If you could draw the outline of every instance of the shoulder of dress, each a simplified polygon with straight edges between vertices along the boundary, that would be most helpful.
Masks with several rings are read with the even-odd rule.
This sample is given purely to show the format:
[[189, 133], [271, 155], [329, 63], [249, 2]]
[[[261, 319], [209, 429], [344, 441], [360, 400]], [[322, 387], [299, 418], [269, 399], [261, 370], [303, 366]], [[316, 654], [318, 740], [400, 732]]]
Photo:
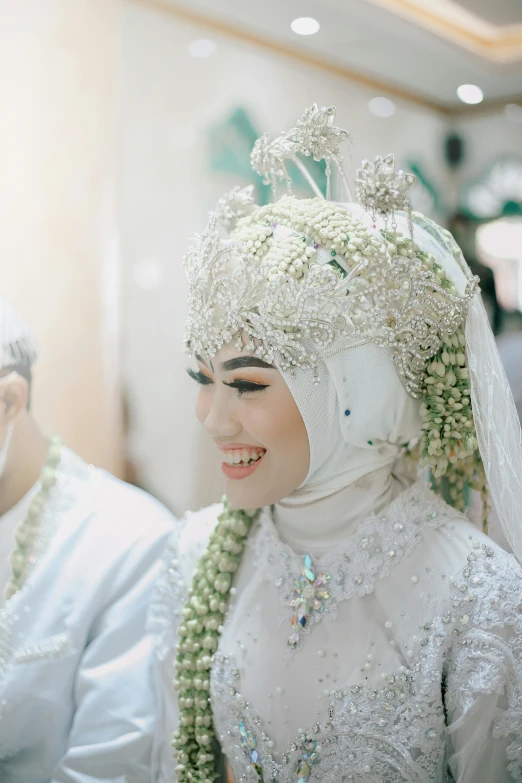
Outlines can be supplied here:
[[425, 561], [427, 567], [444, 572], [449, 579], [457, 575], [471, 563], [477, 561], [491, 562], [493, 557], [500, 567], [506, 567], [512, 563], [520, 567], [517, 560], [461, 513], [453, 510], [441, 501], [446, 507], [446, 518], [441, 525], [425, 530], [417, 554], [419, 559]]
[[[402, 506], [404, 525], [412, 524], [407, 521], [412, 518], [416, 535], [404, 549], [403, 556], [394, 568], [378, 587], [379, 599], [383, 604], [387, 613], [399, 617], [399, 612], [417, 616], [419, 612], [436, 614], [447, 606], [460, 605], [487, 598], [488, 590], [503, 590], [503, 582], [510, 582], [522, 598], [522, 584], [518, 587], [522, 569], [515, 557], [504, 550], [463, 515], [446, 504], [438, 495], [425, 488], [425, 497], [416, 493], [408, 507]], [[465, 617], [469, 613], [463, 609], [462, 613]]]
[[219, 515], [223, 509], [223, 503], [216, 503], [195, 512], [187, 512], [178, 529], [172, 536], [173, 541], [177, 540], [177, 550], [180, 556], [186, 559], [186, 563], [190, 572], [195, 566], [194, 560], [198, 560], [207, 545], [211, 534], [217, 524]]
[[195, 568], [208, 543], [212, 531], [217, 523], [223, 504], [215, 504], [195, 512], [188, 512], [184, 518], [177, 523], [169, 539], [163, 555], [160, 571], [149, 608], [147, 623], [148, 632], [153, 636], [156, 652], [161, 661], [173, 653], [176, 639], [177, 627], [182, 617], [182, 611], [187, 599], [190, 585]]

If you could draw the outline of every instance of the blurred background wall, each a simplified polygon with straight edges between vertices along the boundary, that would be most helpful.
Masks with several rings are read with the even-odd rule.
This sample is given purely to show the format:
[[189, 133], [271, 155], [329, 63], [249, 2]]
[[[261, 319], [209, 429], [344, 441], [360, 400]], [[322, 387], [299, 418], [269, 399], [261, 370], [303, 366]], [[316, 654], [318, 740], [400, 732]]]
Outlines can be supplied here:
[[[522, 12], [516, 0], [441, 3], [436, 13], [422, 15], [427, 3], [396, 0], [267, 0], [262, 4], [233, 0], [187, 2], [164, 0], [32, 0], [19, 6], [2, 0], [1, 99], [9, 119], [0, 125], [2, 188], [2, 228], [0, 232], [0, 291], [18, 307], [38, 333], [44, 350], [37, 375], [36, 412], [46, 427], [59, 430], [81, 454], [143, 485], [178, 512], [215, 500], [222, 490], [217, 458], [192, 414], [195, 392], [181, 348], [186, 297], [182, 259], [192, 232], [202, 229], [216, 200], [233, 185], [255, 182], [260, 199], [267, 195], [249, 166], [249, 152], [257, 135], [291, 126], [311, 103], [338, 106], [338, 124], [351, 132], [354, 146], [346, 152], [346, 169], [353, 175], [361, 159], [394, 151], [398, 164], [418, 175], [413, 191], [414, 206], [452, 228], [479, 270], [507, 291], [522, 285], [522, 259], [516, 238], [522, 213]], [[503, 302], [503, 330], [517, 331], [516, 314], [522, 305], [522, 295]], [[289, 26], [296, 17], [313, 17], [321, 23], [316, 35], [299, 36]], [[484, 93], [480, 103], [466, 105], [457, 96], [457, 87], [479, 85]], [[476, 244], [477, 230], [496, 224], [492, 232]]]
[[116, 173], [121, 125], [118, 113], [118, 80], [121, 9], [117, 0], [27, 0], [22, 3], [0, 2], [0, 293], [16, 307], [36, 334], [43, 352], [35, 374], [34, 413], [45, 429], [58, 431], [72, 448], [79, 450], [85, 458], [119, 473], [122, 469], [119, 346], [119, 287]]

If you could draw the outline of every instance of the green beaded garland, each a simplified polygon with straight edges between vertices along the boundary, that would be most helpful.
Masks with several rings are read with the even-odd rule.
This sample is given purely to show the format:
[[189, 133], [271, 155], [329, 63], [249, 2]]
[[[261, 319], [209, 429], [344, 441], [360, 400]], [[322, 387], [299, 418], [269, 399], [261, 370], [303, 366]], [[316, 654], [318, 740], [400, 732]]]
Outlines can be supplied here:
[[210, 699], [210, 671], [219, 640], [234, 574], [239, 566], [247, 537], [258, 511], [251, 512], [232, 509], [225, 497], [217, 525], [210, 537], [208, 547], [198, 562], [183, 613], [184, 619], [178, 629], [179, 640], [176, 647], [175, 675], [174, 688], [178, 691], [179, 717], [179, 726], [174, 734], [172, 744], [175, 749], [177, 783], [213, 783], [219, 779], [212, 745], [215, 737]]

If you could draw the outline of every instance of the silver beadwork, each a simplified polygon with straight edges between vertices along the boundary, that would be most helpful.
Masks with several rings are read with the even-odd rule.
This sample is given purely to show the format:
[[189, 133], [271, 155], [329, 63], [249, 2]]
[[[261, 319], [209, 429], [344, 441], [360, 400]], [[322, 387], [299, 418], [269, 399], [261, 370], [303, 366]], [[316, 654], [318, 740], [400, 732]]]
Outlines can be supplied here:
[[366, 208], [372, 214], [387, 215], [399, 210], [411, 211], [411, 206], [407, 191], [415, 181], [415, 176], [411, 174], [406, 174], [401, 170], [395, 170], [395, 159], [393, 153], [383, 157], [377, 156], [373, 162], [364, 160], [356, 176], [356, 195], [358, 202]]
[[285, 161], [293, 161], [318, 197], [323, 195], [307, 169], [299, 159], [299, 155], [312, 156], [315, 161], [325, 160], [327, 179], [327, 199], [330, 187], [331, 161], [336, 163], [348, 194], [350, 190], [343, 167], [340, 146], [343, 142], [352, 140], [348, 132], [334, 125], [336, 110], [334, 106], [318, 108], [317, 104], [313, 104], [296, 124], [294, 128], [284, 132], [272, 139], [266, 133], [257, 140], [251, 154], [251, 162], [254, 169], [263, 179], [264, 183], [271, 186], [276, 198], [278, 181], [282, 180], [286, 182], [287, 192], [291, 193], [291, 180]]
[[[444, 287], [426, 261], [428, 257], [407, 240], [395, 241], [386, 233], [378, 240], [364, 228], [341, 207], [319, 199], [301, 200], [286, 196], [276, 203], [261, 208], [247, 218], [240, 220], [232, 242], [221, 242], [216, 227], [218, 215], [211, 216], [209, 226], [201, 237], [196, 237], [185, 261], [189, 286], [189, 308], [185, 341], [189, 351], [210, 359], [224, 345], [234, 340], [238, 350], [246, 349], [283, 370], [295, 367], [317, 369], [318, 359], [357, 343], [368, 342], [392, 348], [398, 373], [408, 393], [418, 399], [423, 393], [427, 362], [465, 319], [468, 303], [476, 284], [470, 280], [466, 294], [460, 297], [453, 288]], [[332, 256], [328, 263], [316, 259], [318, 246], [326, 247]], [[286, 233], [275, 241], [273, 232], [286, 226]]]
[[304, 112], [302, 119], [297, 122], [296, 126], [290, 133], [295, 146], [295, 151], [307, 156], [312, 156], [315, 161], [326, 160], [341, 161], [340, 145], [351, 138], [348, 132], [334, 125], [336, 110], [334, 106], [318, 108], [317, 104], [314, 104]]
[[254, 200], [254, 185], [249, 185], [243, 188], [236, 186], [219, 200], [218, 205], [217, 204], [220, 223], [229, 233], [234, 230], [236, 224], [239, 219], [248, 215], [254, 210], [256, 206]]
[[256, 141], [251, 153], [251, 163], [253, 170], [263, 178], [263, 183], [272, 187], [275, 194], [277, 190], [277, 180], [286, 180], [288, 187], [290, 183], [290, 178], [286, 169], [285, 160], [291, 158], [290, 147], [287, 134], [282, 134], [273, 140], [266, 132]]

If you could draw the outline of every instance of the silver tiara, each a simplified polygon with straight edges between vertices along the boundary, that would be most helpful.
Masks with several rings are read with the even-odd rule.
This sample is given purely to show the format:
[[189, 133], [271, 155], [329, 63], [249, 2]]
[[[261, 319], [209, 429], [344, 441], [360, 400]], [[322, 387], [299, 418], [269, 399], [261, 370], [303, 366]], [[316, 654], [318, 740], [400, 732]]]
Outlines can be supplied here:
[[[434, 258], [415, 245], [412, 237], [396, 233], [395, 210], [405, 210], [412, 221], [407, 191], [415, 178], [396, 169], [393, 155], [363, 163], [355, 181], [359, 201], [373, 217], [384, 216], [384, 228], [379, 232], [368, 229], [344, 207], [321, 197], [301, 200], [286, 194], [274, 203], [255, 208], [252, 203], [252, 191], [235, 190], [222, 200], [203, 235], [194, 238], [185, 260], [189, 289], [189, 311], [186, 323], [185, 343], [188, 351], [210, 359], [223, 345], [234, 341], [236, 346], [284, 369], [313, 368], [317, 377], [318, 361], [332, 353], [366, 341], [391, 348], [399, 375], [408, 393], [418, 399], [423, 393], [427, 363], [463, 322], [476, 284], [472, 279], [461, 297]], [[270, 142], [263, 136], [253, 149], [254, 167], [273, 185], [287, 177], [285, 162], [300, 153], [343, 165], [338, 146], [348, 135], [334, 125], [335, 110], [312, 107], [295, 128]], [[219, 222], [234, 230], [229, 241], [220, 239]]]

